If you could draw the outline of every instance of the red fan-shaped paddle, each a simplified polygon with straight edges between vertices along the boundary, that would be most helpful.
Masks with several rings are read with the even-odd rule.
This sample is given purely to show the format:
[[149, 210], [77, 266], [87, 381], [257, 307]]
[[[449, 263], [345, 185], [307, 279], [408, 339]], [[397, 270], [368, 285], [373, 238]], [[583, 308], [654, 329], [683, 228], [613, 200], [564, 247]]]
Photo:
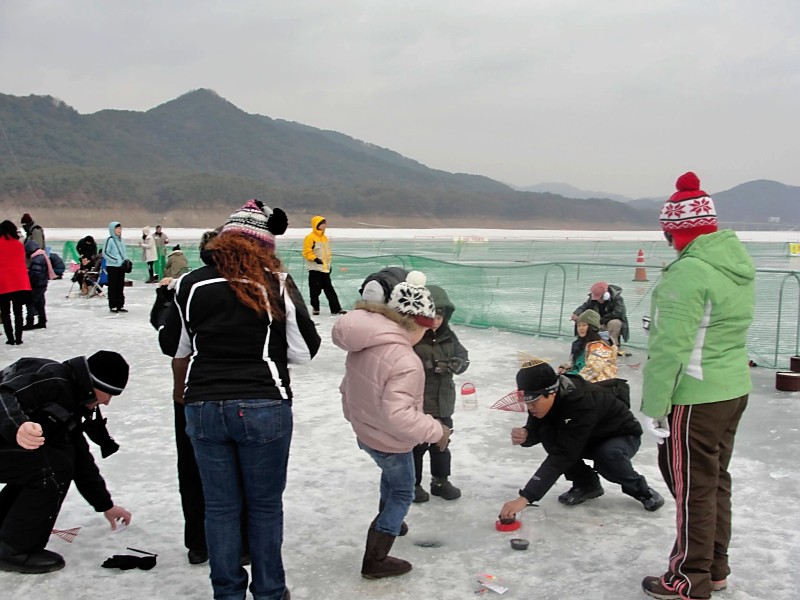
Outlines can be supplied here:
[[70, 543], [74, 541], [80, 531], [81, 527], [77, 527], [73, 528], [64, 530], [52, 529], [52, 533]]
[[495, 409], [514, 412], [526, 412], [526, 406], [523, 400], [523, 396], [519, 389], [512, 392], [506, 395], [494, 403], [490, 408]]

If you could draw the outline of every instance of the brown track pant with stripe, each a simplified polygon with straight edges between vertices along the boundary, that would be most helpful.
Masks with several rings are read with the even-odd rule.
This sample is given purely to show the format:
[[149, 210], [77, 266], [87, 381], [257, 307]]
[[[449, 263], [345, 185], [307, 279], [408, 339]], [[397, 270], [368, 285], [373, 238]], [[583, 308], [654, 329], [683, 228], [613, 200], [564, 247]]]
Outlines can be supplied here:
[[725, 579], [730, 572], [728, 561], [728, 547], [731, 535], [731, 479], [728, 469], [733, 450], [735, 434], [748, 400], [747, 394], [739, 398], [715, 403], [692, 405], [674, 405], [669, 418], [671, 434], [659, 448], [659, 464], [663, 477], [676, 501], [676, 539], [669, 560], [669, 567], [662, 580], [667, 587], [675, 590], [684, 598], [710, 598], [712, 589], [711, 582]]

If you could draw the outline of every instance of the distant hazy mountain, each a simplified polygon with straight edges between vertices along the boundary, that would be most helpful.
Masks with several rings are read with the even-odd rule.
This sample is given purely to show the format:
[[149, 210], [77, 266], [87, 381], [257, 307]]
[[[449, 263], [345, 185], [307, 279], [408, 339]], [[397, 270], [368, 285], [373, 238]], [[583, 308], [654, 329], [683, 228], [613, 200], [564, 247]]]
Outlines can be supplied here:
[[719, 219], [728, 223], [748, 223], [759, 224], [769, 222], [778, 218], [781, 225], [800, 225], [800, 187], [787, 185], [772, 180], [755, 180], [738, 185], [728, 190], [712, 194]]
[[568, 198], [583, 199], [606, 198], [621, 202], [630, 202], [631, 198], [618, 194], [583, 190], [566, 183], [552, 182], [544, 182], [536, 185], [517, 188], [522, 191], [541, 193], [550, 193], [560, 195]]
[[[800, 226], [800, 188], [769, 180], [755, 180], [738, 185], [728, 190], [716, 192], [706, 191], [713, 197], [719, 221], [729, 226], [741, 228], [771, 224], [777, 227]], [[651, 215], [657, 215], [667, 197], [659, 198], [648, 198], [631, 201], [629, 205]]]

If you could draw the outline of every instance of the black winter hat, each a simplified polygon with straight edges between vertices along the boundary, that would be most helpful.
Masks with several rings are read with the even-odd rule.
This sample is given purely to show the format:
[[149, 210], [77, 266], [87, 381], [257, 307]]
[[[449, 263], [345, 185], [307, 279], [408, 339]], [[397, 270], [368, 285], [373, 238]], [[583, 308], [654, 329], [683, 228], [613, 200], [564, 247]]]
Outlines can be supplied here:
[[87, 360], [93, 384], [93, 386], [97, 389], [115, 396], [121, 394], [127, 384], [129, 372], [129, 366], [121, 355], [112, 351], [101, 350], [90, 356]]
[[530, 366], [524, 366], [518, 372], [516, 376], [517, 387], [524, 392], [526, 396], [536, 397], [552, 393], [556, 391], [558, 383], [558, 377], [554, 370], [548, 363], [544, 362]]

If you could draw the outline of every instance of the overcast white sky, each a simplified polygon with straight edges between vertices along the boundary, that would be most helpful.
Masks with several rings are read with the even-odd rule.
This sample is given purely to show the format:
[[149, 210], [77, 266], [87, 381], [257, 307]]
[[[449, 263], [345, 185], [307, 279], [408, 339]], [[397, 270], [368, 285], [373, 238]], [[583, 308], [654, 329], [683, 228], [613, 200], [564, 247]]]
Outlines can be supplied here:
[[638, 196], [670, 194], [675, 178], [685, 170], [696, 170], [709, 193], [762, 177], [800, 186], [800, 3], [795, 0], [647, 0], [484, 0], [332, 0], [176, 1], [0, 0], [0, 92], [15, 95], [50, 94], [86, 114], [105, 108], [147, 110], [191, 90], [209, 87], [245, 111], [335, 130], [399, 152], [437, 169], [481, 174], [519, 186], [559, 180], [586, 189]]

